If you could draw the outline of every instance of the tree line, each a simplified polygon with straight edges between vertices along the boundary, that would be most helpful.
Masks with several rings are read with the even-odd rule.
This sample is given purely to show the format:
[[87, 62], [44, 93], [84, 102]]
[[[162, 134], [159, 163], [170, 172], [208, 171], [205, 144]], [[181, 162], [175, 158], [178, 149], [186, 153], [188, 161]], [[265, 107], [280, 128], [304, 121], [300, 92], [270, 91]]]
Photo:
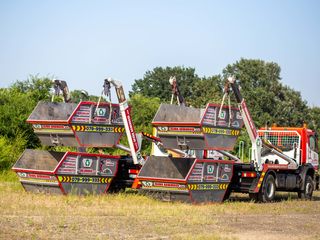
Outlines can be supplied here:
[[[151, 122], [161, 102], [170, 102], [171, 96], [171, 87], [169, 83], [169, 78], [174, 75], [178, 82], [180, 91], [189, 106], [200, 108], [210, 102], [221, 103], [225, 79], [230, 76], [235, 76], [239, 81], [243, 97], [245, 98], [253, 119], [258, 127], [264, 126], [267, 122], [283, 126], [302, 126], [303, 123], [307, 123], [309, 128], [320, 131], [320, 107], [309, 107], [307, 102], [303, 100], [299, 91], [285, 85], [281, 81], [281, 68], [277, 63], [251, 59], [242, 59], [225, 67], [219, 75], [199, 77], [194, 68], [181, 66], [171, 67], [158, 67], [146, 72], [142, 78], [134, 80], [129, 96], [129, 102], [132, 107], [132, 118], [137, 132], [143, 131], [152, 133]], [[42, 100], [50, 101], [52, 84], [52, 79], [48, 77], [31, 76], [26, 81], [17, 81], [8, 88], [0, 88], [0, 169], [9, 169], [25, 148], [48, 148], [41, 145], [30, 125], [26, 123], [26, 120], [38, 102]], [[83, 97], [80, 90], [75, 90], [71, 92], [72, 101], [77, 102]], [[245, 130], [238, 141], [244, 141], [247, 149], [251, 146]], [[150, 143], [143, 143], [143, 153], [148, 154], [150, 150]], [[106, 153], [119, 154], [120, 150], [106, 149]], [[97, 101], [98, 96], [89, 95], [86, 100]], [[66, 150], [64, 147], [58, 150]], [[127, 141], [122, 138], [123, 143]], [[235, 100], [231, 99], [234, 105]]]

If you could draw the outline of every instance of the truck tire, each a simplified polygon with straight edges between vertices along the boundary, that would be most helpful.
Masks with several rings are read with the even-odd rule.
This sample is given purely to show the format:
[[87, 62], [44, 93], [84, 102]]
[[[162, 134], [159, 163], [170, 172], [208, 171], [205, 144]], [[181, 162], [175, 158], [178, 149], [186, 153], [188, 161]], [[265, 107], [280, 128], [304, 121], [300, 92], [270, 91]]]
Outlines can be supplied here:
[[309, 174], [308, 176], [307, 174], [305, 182], [304, 189], [299, 191], [298, 194], [298, 198], [304, 199], [307, 200], [311, 200], [312, 198], [314, 187], [314, 183], [312, 178]]
[[258, 194], [258, 200], [261, 202], [270, 202], [274, 200], [275, 196], [276, 188], [275, 179], [273, 175], [269, 174], [268, 174], [265, 179], [263, 183], [259, 193]]

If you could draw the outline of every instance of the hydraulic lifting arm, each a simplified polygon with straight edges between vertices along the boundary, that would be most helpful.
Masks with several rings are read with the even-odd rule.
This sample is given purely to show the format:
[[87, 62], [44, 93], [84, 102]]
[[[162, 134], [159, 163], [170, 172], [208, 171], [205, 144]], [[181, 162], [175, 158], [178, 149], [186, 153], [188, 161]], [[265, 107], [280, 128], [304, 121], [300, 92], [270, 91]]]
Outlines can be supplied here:
[[172, 90], [171, 104], [173, 104], [174, 95], [177, 99], [178, 105], [180, 105], [185, 106], [186, 104], [184, 99], [181, 93], [180, 92], [177, 81], [175, 76], [171, 77], [170, 76], [169, 83], [171, 84]]
[[[60, 91], [61, 91], [63, 96], [64, 102], [70, 102], [71, 100], [71, 99], [68, 87], [66, 81], [62, 80], [56, 80], [58, 79], [54, 80], [53, 81], [53, 85], [55, 92], [55, 96], [58, 96], [60, 95]], [[54, 96], [52, 96], [52, 102], [53, 100]]]
[[[145, 139], [152, 142], [153, 143], [158, 147], [163, 147], [163, 143], [161, 142], [160, 138], [157, 137], [152, 135], [145, 132], [141, 132], [141, 136]], [[179, 149], [175, 149], [170, 148], [166, 150], [169, 150], [178, 154], [182, 157], [191, 157], [184, 151]]]
[[140, 147], [139, 142], [134, 129], [134, 125], [133, 125], [130, 112], [130, 108], [126, 99], [122, 83], [111, 78], [109, 78], [105, 80], [105, 84], [111, 83], [109, 84], [111, 84], [115, 87], [117, 96], [119, 103], [121, 115], [123, 120], [131, 152], [134, 164], [143, 164], [145, 160], [142, 156], [140, 152]]
[[247, 131], [252, 144], [252, 157], [254, 161], [255, 165], [258, 170], [262, 170], [261, 152], [262, 146], [267, 148], [271, 150], [271, 152], [282, 158], [294, 167], [297, 167], [297, 164], [294, 159], [292, 159], [284, 154], [278, 149], [270, 143], [268, 143], [266, 139], [261, 139], [258, 134], [256, 128], [246, 104], [245, 100], [242, 96], [239, 89], [238, 85], [233, 77], [229, 77], [227, 81], [224, 89], [225, 95], [228, 95], [231, 88], [234, 93], [237, 102]]

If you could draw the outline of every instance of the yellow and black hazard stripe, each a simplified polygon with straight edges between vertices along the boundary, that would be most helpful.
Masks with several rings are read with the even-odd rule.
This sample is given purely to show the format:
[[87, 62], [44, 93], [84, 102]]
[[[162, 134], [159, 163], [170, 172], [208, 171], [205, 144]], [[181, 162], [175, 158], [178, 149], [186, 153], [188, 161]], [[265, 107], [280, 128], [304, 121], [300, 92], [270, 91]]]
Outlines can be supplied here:
[[226, 190], [227, 189], [229, 184], [219, 184], [219, 189], [222, 190]]
[[203, 133], [208, 134], [224, 135], [233, 136], [238, 136], [240, 134], [240, 130], [230, 129], [217, 128], [203, 127], [202, 129]]
[[100, 178], [100, 182], [103, 183], [110, 183], [112, 179], [113, 178]]
[[197, 190], [198, 184], [189, 184], [187, 185], [188, 189], [189, 190]]
[[64, 183], [86, 183], [97, 184], [101, 183], [103, 184], [110, 183], [112, 180], [112, 178], [106, 177], [94, 177], [76, 176], [67, 176], [59, 175], [58, 178], [59, 182]]
[[262, 170], [261, 175], [259, 179], [256, 187], [254, 191], [255, 192], [257, 193], [257, 191], [258, 193], [262, 185], [264, 178], [266, 174], [266, 173], [267, 172], [263, 171]]
[[119, 133], [123, 133], [125, 129], [123, 128], [125, 127], [115, 127], [114, 130], [114, 132]]
[[101, 125], [72, 125], [72, 129], [77, 132], [99, 132], [116, 133], [123, 133], [125, 129], [123, 128], [125, 127], [104, 126], [106, 125], [99, 126]]
[[72, 125], [72, 129], [75, 131], [85, 131], [85, 126], [83, 125]]
[[210, 191], [222, 190], [226, 190], [228, 188], [229, 184], [230, 183], [215, 183], [211, 184], [206, 183], [206, 184], [187, 184], [188, 190], [195, 191], [205, 190]]
[[59, 182], [71, 182], [71, 176], [58, 176], [58, 178]]

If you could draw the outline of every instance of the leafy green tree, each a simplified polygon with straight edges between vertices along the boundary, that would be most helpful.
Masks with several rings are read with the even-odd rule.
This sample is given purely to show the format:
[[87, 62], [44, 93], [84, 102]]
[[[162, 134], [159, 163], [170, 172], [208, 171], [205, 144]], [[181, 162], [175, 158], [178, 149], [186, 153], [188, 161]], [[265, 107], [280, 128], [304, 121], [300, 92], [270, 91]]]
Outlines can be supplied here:
[[274, 106], [277, 112], [275, 114], [274, 118], [274, 122], [281, 126], [302, 126], [304, 122], [307, 122], [309, 116], [308, 112], [310, 111], [305, 100], [303, 102], [300, 92], [296, 91], [288, 86], [283, 86], [279, 92], [278, 97], [278, 104]]
[[222, 98], [222, 92], [223, 82], [221, 76], [218, 75], [206, 78], [202, 78], [201, 80], [195, 82], [192, 87], [192, 96], [190, 96], [187, 100], [187, 104], [192, 106], [195, 107], [204, 107], [209, 103], [220, 103]]
[[27, 139], [28, 139], [27, 144], [28, 147], [35, 147], [39, 145], [39, 141], [33, 132], [32, 127], [26, 121], [35, 106], [36, 102], [34, 99], [30, 98], [28, 94], [17, 92], [13, 90], [9, 89], [1, 89], [0, 92], [0, 135], [4, 136], [8, 139], [13, 140], [16, 138], [18, 132], [22, 132]]
[[265, 125], [267, 122], [290, 126], [296, 126], [301, 124], [305, 115], [307, 110], [307, 106], [306, 102], [302, 100], [300, 93], [282, 84], [281, 81], [280, 74], [281, 70], [278, 64], [271, 62], [267, 62], [260, 60], [242, 59], [234, 64], [228, 66], [222, 71], [225, 78], [232, 75], [239, 79], [243, 96], [246, 100], [247, 104], [253, 119], [258, 127]]
[[309, 108], [308, 115], [308, 120], [306, 122], [312, 129], [317, 130], [318, 133], [320, 133], [320, 107], [318, 107], [314, 106], [314, 107]]
[[18, 158], [25, 148], [27, 143], [26, 140], [25, 136], [21, 133], [17, 133], [17, 134], [14, 139], [8, 139], [8, 138], [4, 136], [0, 136], [0, 171], [8, 169], [12, 167], [14, 163]]
[[[99, 97], [97, 96], [91, 95], [87, 95], [87, 93], [82, 90], [74, 90], [70, 92], [71, 96], [71, 101], [77, 103], [81, 101], [93, 101], [97, 102], [99, 99]], [[105, 100], [104, 97], [103, 100]]]
[[[145, 96], [138, 94], [131, 96], [129, 103], [132, 108], [131, 109], [131, 113], [132, 119], [135, 129], [136, 132], [146, 132], [150, 134], [152, 134], [152, 121], [160, 105], [160, 99], [158, 98], [145, 97]], [[150, 153], [151, 146], [151, 142], [143, 141], [142, 150], [143, 153]]]
[[158, 98], [154, 98], [146, 97], [140, 94], [135, 94], [137, 95], [134, 95], [130, 98], [129, 103], [131, 107], [131, 113], [133, 124], [134, 122], [135, 129], [138, 133], [142, 131], [151, 133], [152, 131], [152, 125], [151, 123], [160, 105], [160, 99]]
[[9, 88], [13, 91], [15, 91], [21, 93], [26, 93], [32, 100], [36, 101], [45, 100], [49, 100], [50, 98], [50, 90], [52, 87], [52, 78], [46, 77], [40, 77], [32, 75], [26, 80], [24, 81], [17, 81]]
[[22, 133], [27, 140], [26, 147], [33, 148], [39, 146], [40, 142], [34, 133], [30, 124], [26, 123], [28, 117], [36, 105], [40, 100], [50, 100], [50, 89], [52, 85], [52, 80], [48, 78], [40, 78], [36, 76], [30, 76], [30, 78], [24, 81], [18, 81], [13, 84], [10, 88], [6, 89], [0, 89], [0, 135], [5, 137], [10, 140], [14, 140], [17, 136], [18, 133]]
[[186, 98], [193, 96], [192, 87], [195, 82], [200, 81], [200, 79], [196, 73], [194, 68], [189, 68], [183, 67], [177, 66], [179, 67], [165, 67], [167, 68], [157, 67], [151, 71], [147, 71], [142, 79], [135, 80], [134, 84], [132, 86], [132, 92], [130, 92], [130, 96], [138, 93], [148, 97], [155, 97], [160, 98], [161, 101], [170, 101], [171, 97], [171, 86], [169, 83], [169, 79], [171, 76], [175, 76], [177, 80], [181, 94]]
[[[263, 126], [267, 123], [275, 123], [280, 126], [301, 126], [304, 121], [311, 118], [309, 114], [310, 110], [307, 105], [306, 101], [303, 100], [300, 93], [289, 87], [282, 84], [281, 81], [280, 74], [281, 70], [278, 64], [271, 62], [266, 62], [261, 60], [241, 59], [235, 63], [226, 67], [223, 71], [224, 78], [233, 75], [240, 81], [241, 91], [243, 96], [246, 100], [248, 108], [257, 127]], [[250, 143], [246, 133], [241, 139], [245, 142], [246, 147], [245, 151], [246, 155], [249, 151]], [[316, 119], [315, 114], [313, 114], [313, 119]], [[318, 111], [316, 108], [315, 113]]]
[[[320, 107], [314, 107], [316, 106], [309, 108], [308, 115], [308, 120], [306, 122], [310, 128], [314, 130], [318, 133], [318, 137], [319, 137], [320, 131]], [[320, 141], [318, 141], [318, 148], [320, 151]]]

